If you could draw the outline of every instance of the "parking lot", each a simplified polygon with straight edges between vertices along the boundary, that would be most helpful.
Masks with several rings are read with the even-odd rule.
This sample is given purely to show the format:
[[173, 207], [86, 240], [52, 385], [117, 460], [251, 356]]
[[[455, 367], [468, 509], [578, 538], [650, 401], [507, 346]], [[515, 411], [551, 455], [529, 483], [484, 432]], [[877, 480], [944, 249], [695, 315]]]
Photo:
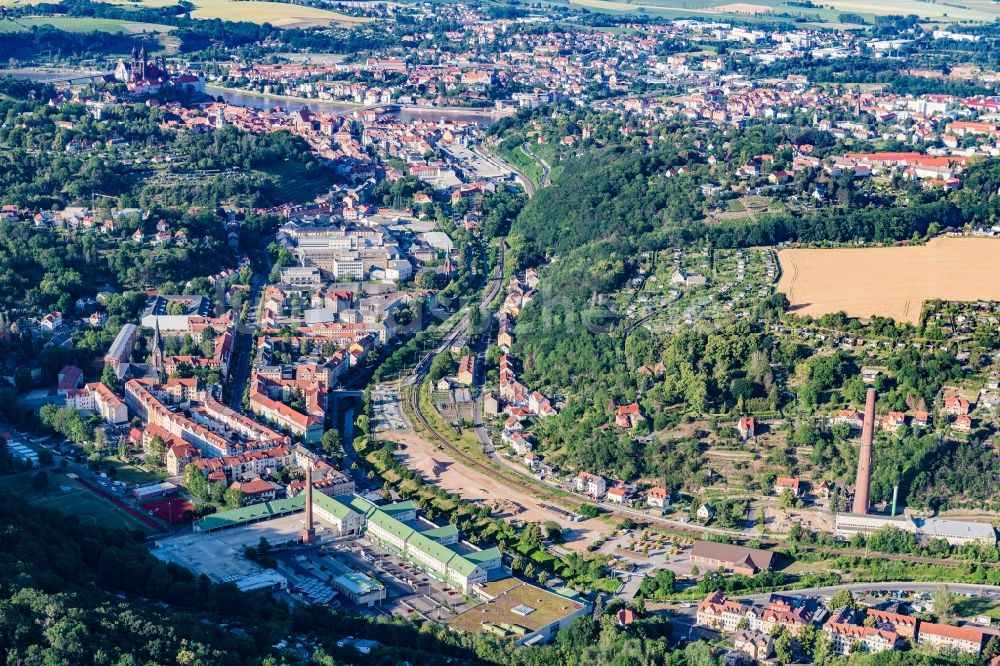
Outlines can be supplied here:
[[337, 555], [343, 562], [353, 562], [356, 568], [369, 572], [379, 579], [387, 588], [387, 598], [383, 606], [383, 611], [408, 617], [415, 610], [429, 620], [445, 620], [476, 605], [465, 598], [462, 593], [451, 588], [370, 541], [361, 538], [349, 551], [339, 550]]

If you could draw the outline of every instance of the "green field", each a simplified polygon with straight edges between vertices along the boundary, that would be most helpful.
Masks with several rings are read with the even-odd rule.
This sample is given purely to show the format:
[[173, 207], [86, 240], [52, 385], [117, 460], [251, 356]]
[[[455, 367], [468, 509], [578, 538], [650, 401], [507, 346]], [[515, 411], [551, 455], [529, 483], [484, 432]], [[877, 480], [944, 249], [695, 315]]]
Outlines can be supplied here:
[[[543, 4], [558, 6], [573, 5], [595, 11], [613, 14], [642, 14], [655, 17], [672, 18], [699, 16], [723, 19], [739, 19], [746, 22], [769, 21], [789, 22], [793, 19], [811, 21], [816, 25], [849, 29], [862, 26], [840, 23], [841, 14], [850, 13], [862, 16], [871, 24], [877, 16], [914, 14], [929, 23], [942, 24], [957, 22], [988, 23], [1000, 17], [1000, 6], [993, 4], [991, 0], [972, 0], [960, 3], [940, 3], [929, 0], [891, 0], [875, 5], [864, 0], [827, 0], [807, 8], [788, 4], [784, 0], [642, 0], [542, 0]], [[779, 17], [778, 13], [787, 15]]]
[[980, 597], [969, 598], [956, 596], [955, 601], [955, 612], [960, 616], [970, 618], [980, 615], [984, 615], [994, 619], [1000, 619], [1000, 602], [993, 600]]
[[35, 492], [31, 486], [31, 474], [0, 477], [0, 485], [23, 497], [32, 504], [53, 509], [79, 518], [82, 524], [100, 525], [113, 529], [138, 530], [148, 534], [152, 532], [149, 526], [116, 506], [109, 501], [84, 487], [75, 480], [62, 473], [54, 472], [49, 474], [49, 482], [48, 489], [40, 493]]
[[[111, 19], [83, 17], [45, 16], [30, 16], [18, 19], [18, 24], [27, 28], [43, 25], [50, 25], [60, 30], [77, 33], [102, 32], [118, 34], [164, 33], [173, 30], [172, 26], [158, 24]], [[13, 23], [4, 22], [5, 25], [16, 27]]]
[[138, 485], [158, 482], [167, 478], [168, 474], [161, 472], [150, 472], [132, 464], [122, 462], [116, 458], [110, 457], [102, 459], [101, 470], [106, 472], [113, 478], [129, 484], [134, 484]]
[[60, 4], [60, 0], [0, 0], [0, 7], [15, 9], [34, 6], [42, 3], [49, 4]]
[[318, 177], [308, 178], [303, 163], [288, 161], [270, 166], [261, 173], [273, 178], [277, 184], [281, 199], [300, 203], [312, 202], [316, 197], [329, 191], [332, 186], [332, 181], [325, 177]]

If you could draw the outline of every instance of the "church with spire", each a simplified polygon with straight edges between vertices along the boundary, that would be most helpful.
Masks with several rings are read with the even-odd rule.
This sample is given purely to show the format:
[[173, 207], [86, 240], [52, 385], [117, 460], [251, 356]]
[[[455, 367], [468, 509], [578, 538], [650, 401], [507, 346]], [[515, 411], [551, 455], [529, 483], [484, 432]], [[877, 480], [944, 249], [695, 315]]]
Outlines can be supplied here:
[[128, 85], [130, 92], [137, 93], [153, 93], [158, 92], [161, 86], [169, 82], [169, 75], [162, 59], [159, 65], [151, 62], [144, 45], [139, 49], [133, 45], [130, 61], [119, 59], [114, 72], [115, 79]]

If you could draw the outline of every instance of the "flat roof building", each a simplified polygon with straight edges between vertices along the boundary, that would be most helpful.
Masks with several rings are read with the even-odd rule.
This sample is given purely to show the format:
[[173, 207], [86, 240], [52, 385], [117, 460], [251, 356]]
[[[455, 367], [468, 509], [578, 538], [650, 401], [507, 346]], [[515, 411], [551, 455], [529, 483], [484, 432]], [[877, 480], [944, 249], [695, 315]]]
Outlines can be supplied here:
[[576, 618], [591, 613], [591, 605], [575, 595], [561, 594], [538, 587], [514, 578], [473, 585], [472, 594], [485, 602], [458, 615], [448, 623], [451, 628], [461, 632], [476, 633], [490, 633], [500, 637], [513, 639], [518, 645], [534, 645], [546, 643], [562, 628], [573, 622]]
[[989, 546], [997, 543], [996, 533], [991, 524], [972, 521], [965, 521], [937, 518], [921, 518], [903, 515], [895, 516], [883, 516], [868, 514], [838, 513], [835, 520], [835, 535], [840, 538], [847, 539], [858, 533], [867, 536], [873, 532], [886, 527], [894, 527], [913, 534], [918, 541], [925, 542], [937, 538], [945, 539], [950, 545], [963, 545], [969, 543], [976, 543]]
[[384, 585], [373, 578], [359, 572], [352, 572], [335, 577], [332, 582], [333, 586], [347, 596], [354, 604], [368, 606], [372, 606], [376, 603], [386, 598], [386, 589]]

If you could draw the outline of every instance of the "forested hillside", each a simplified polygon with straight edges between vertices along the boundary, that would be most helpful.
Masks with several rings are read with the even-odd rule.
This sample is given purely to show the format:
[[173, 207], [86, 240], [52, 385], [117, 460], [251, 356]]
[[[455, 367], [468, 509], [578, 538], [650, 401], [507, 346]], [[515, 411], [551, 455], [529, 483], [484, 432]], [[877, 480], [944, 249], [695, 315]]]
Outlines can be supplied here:
[[[666, 333], [654, 333], [629, 323], [611, 297], [628, 287], [646, 257], [678, 247], [730, 248], [786, 242], [907, 241], [976, 220], [995, 219], [1000, 211], [1000, 168], [995, 161], [973, 163], [963, 175], [964, 188], [950, 193], [896, 182], [901, 194], [894, 197], [851, 181], [830, 177], [823, 182], [827, 196], [815, 205], [786, 206], [744, 222], [720, 222], [709, 219], [727, 199], [726, 186], [739, 187], [735, 169], [762, 152], [787, 161], [788, 146], [812, 142], [814, 156], [834, 155], [845, 151], [802, 126], [750, 127], [744, 130], [708, 131], [700, 139], [681, 138], [677, 128], [666, 125], [646, 139], [613, 129], [617, 120], [600, 125], [584, 112], [573, 111], [549, 121], [530, 117], [508, 122], [501, 139], [514, 145], [543, 136], [542, 146], [554, 146], [562, 135], [580, 135], [580, 128], [605, 127], [575, 148], [550, 148], [556, 179], [528, 203], [512, 225], [510, 241], [517, 267], [540, 266], [540, 295], [518, 315], [513, 353], [528, 384], [563, 402], [562, 413], [535, 426], [543, 451], [560, 464], [625, 479], [658, 479], [674, 489], [692, 491], [703, 486], [710, 474], [698, 436], [665, 441], [640, 436], [709, 415], [804, 413], [862, 401], [864, 386], [857, 377], [861, 361], [845, 353], [815, 356], [810, 348], [764, 332], [750, 322], [779, 322], [788, 304], [781, 293], [759, 299], [749, 318], [714, 329], [704, 324]], [[981, 454], [980, 433], [961, 446], [925, 438], [904, 429], [892, 443], [894, 453], [879, 457], [872, 492], [876, 501], [888, 500], [896, 483], [909, 506], [937, 507], [958, 496], [974, 502], [991, 502], [995, 491], [975, 480], [962, 480], [960, 472], [978, 463], [994, 470], [995, 459]], [[963, 376], [953, 353], [922, 354], [900, 350], [878, 385], [882, 408], [902, 410], [930, 403], [944, 385]], [[812, 459], [797, 460], [789, 448], [767, 459], [786, 474], [802, 474], [811, 466], [849, 484], [854, 462], [848, 433], [835, 430], [794, 433], [796, 445], [813, 449]], [[637, 401], [647, 418], [636, 433], [612, 427], [616, 406]], [[914, 333], [911, 327], [877, 319], [867, 326], [891, 341]], [[789, 188], [808, 194], [817, 184], [817, 176], [797, 173]], [[740, 479], [750, 490], [767, 491], [774, 473]], [[843, 315], [830, 315], [818, 324], [845, 327]], [[794, 393], [782, 385], [795, 380]]]

